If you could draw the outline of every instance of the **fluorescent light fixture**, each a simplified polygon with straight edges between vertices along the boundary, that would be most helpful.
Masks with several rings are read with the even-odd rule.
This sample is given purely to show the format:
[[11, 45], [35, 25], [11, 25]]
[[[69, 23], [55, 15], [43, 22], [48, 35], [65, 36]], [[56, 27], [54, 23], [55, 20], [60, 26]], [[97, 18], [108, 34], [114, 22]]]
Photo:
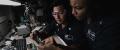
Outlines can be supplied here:
[[21, 4], [22, 3], [12, 1], [10, 0], [0, 0], [0, 5], [5, 5], [16, 6], [20, 6]]

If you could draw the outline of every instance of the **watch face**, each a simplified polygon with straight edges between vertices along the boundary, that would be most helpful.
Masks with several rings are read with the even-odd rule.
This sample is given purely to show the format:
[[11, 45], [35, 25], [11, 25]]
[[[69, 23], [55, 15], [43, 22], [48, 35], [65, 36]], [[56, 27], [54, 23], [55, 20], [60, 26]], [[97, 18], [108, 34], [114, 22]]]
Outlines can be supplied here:
[[73, 35], [66, 34], [65, 37], [66, 40], [73, 40]]
[[88, 29], [87, 35], [89, 39], [90, 38], [93, 42], [94, 41], [96, 36], [95, 34], [96, 33], [90, 30], [92, 29]]

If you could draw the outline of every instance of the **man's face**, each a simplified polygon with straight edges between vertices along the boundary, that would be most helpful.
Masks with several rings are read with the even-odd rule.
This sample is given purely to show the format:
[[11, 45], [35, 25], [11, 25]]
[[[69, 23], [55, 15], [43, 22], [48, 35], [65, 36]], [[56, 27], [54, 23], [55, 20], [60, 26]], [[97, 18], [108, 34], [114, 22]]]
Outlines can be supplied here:
[[53, 7], [53, 16], [55, 20], [58, 24], [62, 24], [64, 22], [65, 14], [65, 10], [60, 6], [55, 6], [57, 7]]
[[82, 18], [85, 14], [86, 7], [85, 2], [85, 0], [70, 0], [70, 2], [72, 9], [72, 14], [74, 15], [77, 20], [81, 20], [81, 16]]

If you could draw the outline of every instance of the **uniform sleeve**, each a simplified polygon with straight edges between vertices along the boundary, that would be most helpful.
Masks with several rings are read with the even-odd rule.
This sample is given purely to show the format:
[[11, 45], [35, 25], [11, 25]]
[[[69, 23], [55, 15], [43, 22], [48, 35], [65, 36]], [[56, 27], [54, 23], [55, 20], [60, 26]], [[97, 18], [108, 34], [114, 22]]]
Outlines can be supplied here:
[[55, 25], [52, 23], [48, 25], [47, 26], [44, 30], [44, 32], [45, 32], [50, 35], [53, 35], [56, 29]]
[[95, 50], [120, 50], [120, 21], [118, 17], [118, 19], [114, 18], [110, 18], [112, 19], [106, 19], [104, 22], [103, 27], [102, 25], [101, 29], [98, 30], [98, 34], [96, 36], [96, 40], [94, 44], [96, 44], [94, 46]]

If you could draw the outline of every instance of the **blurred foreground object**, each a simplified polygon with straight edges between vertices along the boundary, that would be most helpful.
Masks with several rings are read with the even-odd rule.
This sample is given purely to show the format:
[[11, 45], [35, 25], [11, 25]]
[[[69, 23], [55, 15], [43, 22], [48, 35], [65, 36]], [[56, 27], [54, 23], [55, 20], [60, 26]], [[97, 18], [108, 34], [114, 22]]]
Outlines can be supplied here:
[[15, 6], [20, 6], [21, 4], [22, 3], [12, 1], [10, 0], [0, 0], [0, 5], [4, 5]]

